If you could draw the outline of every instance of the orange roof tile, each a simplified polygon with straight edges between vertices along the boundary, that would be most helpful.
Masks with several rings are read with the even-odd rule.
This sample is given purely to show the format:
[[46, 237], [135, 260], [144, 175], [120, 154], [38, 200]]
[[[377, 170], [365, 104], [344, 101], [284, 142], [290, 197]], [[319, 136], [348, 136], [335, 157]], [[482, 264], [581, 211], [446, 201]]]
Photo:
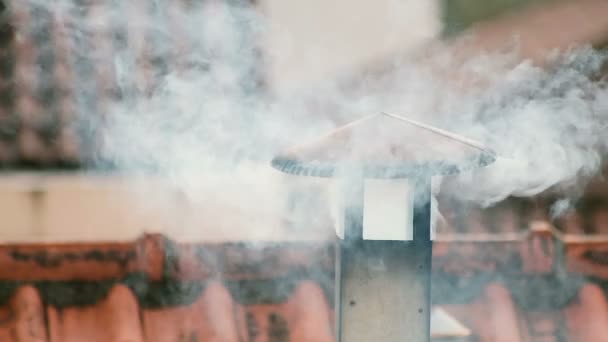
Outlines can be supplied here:
[[[135, 0], [127, 2], [101, 1], [74, 1], [79, 10], [72, 13], [73, 18], [66, 18], [64, 12], [48, 10], [44, 2], [9, 0], [1, 2], [10, 9], [0, 9], [3, 13], [0, 25], [0, 167], [71, 168], [90, 162], [99, 139], [92, 127], [98, 129], [108, 110], [110, 101], [129, 97], [135, 88], [147, 93], [158, 84], [158, 75], [166, 73], [167, 59], [183, 70], [187, 64], [188, 51], [197, 43], [180, 28], [177, 6], [183, 12], [189, 1], [178, 1], [162, 16], [158, 16], [148, 0]], [[119, 86], [119, 75], [114, 66], [114, 56], [128, 50], [132, 56], [126, 77], [128, 85]], [[78, 27], [81, 31], [92, 31], [78, 34], [69, 31], [79, 21], [87, 22], [92, 17], [101, 18], [95, 21], [96, 28]], [[261, 72], [256, 70], [253, 78], [246, 81], [261, 87]], [[168, 31], [167, 35], [156, 34], [159, 27]], [[172, 50], [160, 45], [171, 44]], [[125, 14], [118, 18], [114, 13]]]
[[302, 282], [294, 291], [289, 300], [279, 304], [266, 304], [244, 305], [237, 303], [226, 288], [218, 283], [210, 283], [191, 304], [158, 308], [139, 307], [135, 294], [127, 286], [118, 284], [111, 287], [106, 296], [94, 305], [59, 307], [43, 304], [38, 292], [31, 284], [17, 288], [8, 305], [0, 308], [0, 337], [2, 341], [62, 341], [71, 342], [90, 341], [94, 342], [121, 341], [235, 341], [303, 341], [333, 341], [332, 311], [323, 292], [318, 285], [312, 282]]
[[143, 341], [144, 336], [140, 327], [139, 308], [136, 297], [126, 285], [114, 285], [105, 298], [93, 306], [58, 308], [51, 305], [47, 306], [46, 311], [48, 337], [50, 341], [64, 341], [68, 342], [85, 341], [97, 342], [110, 341]]
[[[333, 246], [327, 243], [215, 244], [179, 244], [158, 235], [147, 235], [132, 243], [56, 244], [2, 245], [0, 252], [0, 341], [53, 341], [333, 341]], [[558, 334], [586, 337], [580, 341], [602, 341], [595, 338], [608, 327], [608, 303], [604, 289], [608, 289], [608, 269], [602, 259], [588, 258], [589, 253], [604, 253], [608, 248], [608, 238], [562, 235], [545, 224], [535, 225], [529, 231], [492, 234], [440, 234], [435, 242], [433, 300], [483, 341], [495, 341], [496, 336]], [[583, 317], [606, 317], [603, 325], [598, 323]], [[589, 267], [570, 267], [585, 260]], [[539, 262], [549, 260], [549, 268]]]
[[0, 278], [0, 340], [9, 341], [239, 341], [331, 341], [333, 337], [332, 312], [328, 291], [331, 273], [331, 248], [297, 243], [280, 246], [275, 244], [253, 247], [242, 244], [197, 245], [189, 244], [178, 245], [160, 236], [149, 235], [133, 243], [6, 245], [0, 250], [2, 269], [7, 271]]
[[4, 306], [0, 307], [0, 320], [3, 324], [0, 324], [0, 340], [5, 341], [33, 341], [40, 342], [48, 340], [45, 319], [44, 306], [37, 290], [32, 285], [26, 285], [17, 289], [8, 303]]
[[[431, 41], [428, 45], [413, 52], [409, 50], [385, 56], [344, 74], [338, 83], [346, 98], [355, 98], [362, 96], [369, 96], [370, 89], [376, 90], [394, 86], [396, 71], [402, 65], [418, 64], [432, 72], [430, 75], [452, 86], [459, 91], [466, 91], [470, 85], [491, 83], [490, 79], [484, 79], [483, 75], [474, 75], [466, 65], [477, 56], [492, 55], [516, 51], [520, 60], [530, 60], [539, 65], [546, 65], [554, 63], [554, 51], [566, 52], [573, 48], [590, 45], [596, 48], [605, 47], [608, 42], [608, 23], [604, 18], [608, 5], [604, 0], [565, 0], [563, 1], [548, 1], [518, 10], [505, 13], [475, 24], [470, 30], [444, 40]], [[608, 74], [608, 66], [604, 66], [599, 72], [605, 78]], [[345, 119], [337, 116], [335, 118], [341, 122]]]

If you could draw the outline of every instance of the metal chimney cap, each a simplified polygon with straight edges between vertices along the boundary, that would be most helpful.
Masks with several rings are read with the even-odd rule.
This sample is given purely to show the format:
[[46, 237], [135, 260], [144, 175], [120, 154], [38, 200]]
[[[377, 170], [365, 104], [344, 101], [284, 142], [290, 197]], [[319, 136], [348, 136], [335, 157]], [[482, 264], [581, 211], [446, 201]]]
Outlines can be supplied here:
[[321, 177], [334, 177], [355, 173], [367, 178], [380, 178], [385, 179], [427, 177], [437, 175], [449, 175], [489, 165], [495, 160], [495, 153], [479, 143], [444, 130], [393, 114], [381, 113], [362, 118], [338, 128], [329, 134], [307, 144], [295, 147], [279, 155], [272, 160], [272, 167], [288, 174]]

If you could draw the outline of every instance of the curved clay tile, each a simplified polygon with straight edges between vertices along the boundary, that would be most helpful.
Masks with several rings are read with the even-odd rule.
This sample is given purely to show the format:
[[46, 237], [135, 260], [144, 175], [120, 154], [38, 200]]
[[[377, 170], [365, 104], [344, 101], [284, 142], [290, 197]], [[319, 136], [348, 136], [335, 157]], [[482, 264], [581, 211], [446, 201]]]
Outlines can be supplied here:
[[139, 265], [134, 250], [133, 243], [85, 244], [36, 244], [12, 246], [0, 246], [0, 271], [0, 279], [27, 281], [43, 280], [92, 280], [111, 279], [123, 276], [130, 272], [136, 271]]
[[604, 205], [598, 208], [590, 216], [590, 223], [592, 228], [592, 232], [598, 234], [608, 234], [608, 205], [605, 203]]
[[465, 304], [451, 304], [442, 306], [443, 309], [460, 322], [472, 330], [480, 342], [521, 342], [520, 333], [519, 314], [509, 290], [502, 285], [494, 283], [488, 285], [475, 301]]
[[[322, 273], [321, 279], [331, 279], [331, 267], [322, 266], [332, 258], [316, 255], [327, 248], [312, 250], [298, 244], [288, 244], [262, 249], [245, 244], [189, 244], [185, 254], [175, 253], [182, 245], [176, 243], [169, 249], [170, 241], [157, 236], [148, 236], [133, 244], [4, 245], [0, 250], [0, 341], [52, 341], [56, 342], [105, 341], [135, 342], [139, 341], [294, 342], [333, 342], [333, 312], [324, 283], [310, 280], [315, 274]], [[503, 341], [553, 340], [565, 332], [569, 341], [601, 341], [607, 335], [608, 303], [603, 289], [585, 280], [586, 275], [605, 280], [607, 275], [594, 267], [588, 274], [578, 263], [569, 269], [566, 280], [571, 288], [558, 281], [543, 285], [542, 290], [555, 286], [554, 292], [546, 291], [540, 296], [534, 290], [540, 272], [546, 269], [548, 259], [533, 253], [527, 257], [536, 263], [529, 274], [516, 274], [512, 279], [510, 273], [525, 270], [525, 265], [515, 264], [510, 256], [523, 254], [516, 247], [521, 245], [533, 252], [542, 250], [533, 237], [556, 237], [555, 244], [562, 242], [583, 248], [580, 257], [588, 260], [585, 253], [606, 245], [605, 240], [588, 237], [557, 236], [549, 227], [534, 224], [529, 233], [502, 240], [497, 244], [487, 244], [481, 239], [475, 240], [473, 251], [485, 261], [497, 263], [493, 268], [477, 268], [475, 259], [464, 258], [468, 252], [458, 240], [435, 243], [449, 245], [450, 253], [433, 260], [436, 273], [451, 275], [464, 286], [448, 287], [453, 296], [435, 296], [437, 303], [472, 332], [480, 342]], [[110, 251], [109, 246], [136, 250], [135, 273], [143, 271], [150, 276], [123, 278], [124, 273], [116, 273], [112, 261], [89, 260], [87, 264], [78, 264], [83, 251]], [[209, 252], [210, 259], [224, 264], [223, 282], [210, 282], [206, 274], [195, 274], [191, 271], [163, 267], [163, 263], [193, 267], [204, 265], [194, 258], [197, 252]], [[84, 268], [89, 267], [91, 273], [100, 272], [111, 280], [57, 278], [52, 269], [69, 274], [57, 259], [58, 254], [79, 265], [73, 276], [81, 276]], [[604, 267], [605, 254], [600, 253], [589, 260], [595, 267]], [[463, 270], [442, 268], [441, 258], [453, 260]], [[102, 289], [115, 282], [100, 299], [88, 300], [100, 293], [90, 290], [89, 285]], [[18, 286], [28, 281], [19, 280], [28, 269], [35, 274], [30, 276], [31, 285]], [[11, 267], [26, 263], [16, 268], [15, 278], [10, 278]], [[525, 280], [523, 286], [512, 283], [513, 278]], [[94, 252], [95, 257], [119, 254]], [[194, 291], [188, 292], [184, 285], [193, 284]], [[533, 297], [541, 297], [541, 304], [534, 304]], [[573, 255], [567, 249], [565, 258], [572, 259]], [[180, 258], [190, 259], [185, 263], [178, 262]], [[158, 292], [158, 283], [166, 286]], [[106, 267], [112, 272], [101, 272]], [[11, 255], [19, 260], [10, 260]]]
[[6, 307], [0, 307], [0, 341], [14, 341], [43, 342], [48, 341], [46, 328], [45, 324], [44, 309], [39, 293], [33, 286], [27, 285], [17, 289], [9, 303]]
[[155, 309], [144, 309], [143, 314], [143, 324], [146, 341], [152, 342], [179, 341], [239, 342], [243, 341], [245, 316], [243, 310], [233, 299], [229, 291], [219, 283], [213, 283], [208, 285], [202, 294], [193, 304], [181, 306]]
[[207, 324], [206, 331], [200, 331], [199, 339], [203, 341], [218, 342], [241, 341], [244, 334], [244, 312], [240, 305], [236, 304], [227, 288], [218, 283], [211, 283], [206, 289], [201, 302], [199, 302], [200, 308], [204, 312]]
[[[122, 1], [76, 1], [78, 10], [69, 10], [67, 6], [47, 6], [44, 1], [26, 1], [12, 0], [1, 2], [10, 4], [10, 9], [3, 12], [11, 26], [10, 32], [0, 32], [0, 46], [6, 53], [0, 54], [2, 72], [0, 83], [9, 85], [0, 90], [0, 111], [13, 114], [19, 123], [17, 128], [7, 122], [0, 122], [0, 157], [0, 166], [41, 168], [85, 166], [93, 158], [91, 154], [98, 146], [100, 135], [96, 132], [87, 136], [71, 129], [75, 126], [80, 129], [82, 118], [89, 123], [103, 120], [112, 98], [132, 96], [135, 91], [150, 90], [160, 83], [157, 75], [166, 73], [166, 64], [174, 64], [172, 57], [174, 52], [196, 43], [194, 37], [189, 37], [184, 31], [169, 27], [183, 25], [183, 17], [193, 14], [179, 1], [167, 2], [167, 8], [156, 9], [159, 3], [144, 0]], [[123, 72], [119, 73], [114, 66], [114, 61], [120, 61]], [[167, 53], [154, 54], [155, 49]], [[158, 42], [159, 37], [167, 39]], [[166, 15], [171, 10], [172, 16]], [[161, 29], [165, 34], [159, 35]]]
[[597, 285], [591, 284], [587, 284], [582, 287], [576, 299], [564, 311], [566, 318], [569, 332], [568, 341], [576, 342], [591, 341], [604, 341], [608, 336], [608, 327], [605, 322], [608, 322], [608, 302], [604, 293]]
[[[8, 165], [12, 165], [18, 161], [19, 155], [18, 146], [12, 142], [8, 142], [0, 140], [0, 160], [4, 163]], [[12, 127], [6, 129], [13, 131]], [[1, 122], [0, 125], [4, 125]]]
[[330, 308], [322, 289], [316, 284], [309, 281], [304, 281], [295, 290], [286, 306], [285, 315], [287, 322], [290, 327], [290, 341], [301, 341], [330, 342], [334, 341], [333, 332], [333, 310]]
[[303, 281], [297, 285], [289, 298], [286, 302], [272, 303], [264, 303], [246, 306], [246, 319], [247, 341], [264, 342], [282, 342], [286, 341], [297, 342], [329, 342], [333, 341], [333, 313], [328, 304], [322, 289], [312, 281]]
[[135, 272], [144, 272], [152, 280], [158, 280], [162, 275], [165, 256], [163, 248], [163, 238], [157, 235], [146, 235], [134, 242], [83, 243], [35, 244], [0, 245], [0, 280], [27, 281], [43, 280], [48, 281], [64, 281], [77, 280], [94, 281], [119, 279]]
[[[47, 312], [49, 334], [51, 342], [98, 342], [119, 341], [140, 342], [144, 341], [143, 333], [141, 327], [139, 305], [135, 296], [126, 285], [115, 285], [108, 294], [106, 298], [93, 306], [60, 308], [49, 306]], [[75, 297], [80, 294], [74, 293]]]

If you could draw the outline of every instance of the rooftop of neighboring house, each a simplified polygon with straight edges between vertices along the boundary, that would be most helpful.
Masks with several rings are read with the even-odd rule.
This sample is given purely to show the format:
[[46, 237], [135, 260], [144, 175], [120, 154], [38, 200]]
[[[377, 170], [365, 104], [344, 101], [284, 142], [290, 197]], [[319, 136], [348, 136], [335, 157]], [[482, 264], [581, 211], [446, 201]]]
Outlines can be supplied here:
[[[64, 46], [72, 44], [62, 32], [62, 19], [39, 7], [17, 6], [12, 16], [2, 15], [0, 30], [0, 166], [6, 170], [0, 179], [0, 207], [4, 208], [0, 252], [0, 340], [15, 341], [333, 341], [334, 270], [333, 233], [324, 211], [316, 212], [313, 220], [296, 228], [284, 221], [243, 215], [234, 208], [193, 207], [183, 195], [150, 178], [138, 184], [165, 201], [152, 209], [136, 207], [138, 198], [123, 175], [64, 171], [85, 170], [93, 165], [96, 136], [77, 114], [87, 112], [86, 123], [103, 121], [104, 109], [111, 99], [124, 97], [112, 67], [85, 56], [70, 56]], [[601, 180], [589, 186], [581, 200], [557, 219], [551, 219], [551, 206], [557, 198], [547, 194], [530, 199], [512, 197], [488, 209], [440, 198], [439, 207], [445, 219], [440, 223], [434, 249], [433, 329], [437, 340], [450, 337], [471, 341], [533, 341], [538, 340], [599, 341], [608, 334], [608, 258], [608, 189]], [[603, 14], [608, 12], [605, 0], [554, 1], [510, 16], [498, 16], [478, 26], [478, 43], [485, 48], [499, 48], [513, 32], [521, 33], [524, 57], [536, 58], [549, 49], [586, 41], [600, 47], [608, 38], [608, 26]], [[139, 54], [134, 56], [132, 88], [145, 93], [155, 87], [155, 72], [162, 72], [165, 58], [180, 57], [155, 55], [154, 33], [118, 18], [117, 30], [78, 43], [99, 54], [112, 54], [132, 43]], [[183, 49], [193, 42], [169, 16], [161, 21]], [[124, 8], [145, 18], [155, 13], [147, 1], [134, 1]], [[261, 58], [248, 86], [264, 90], [266, 79]], [[449, 28], [469, 27], [478, 15], [451, 18]], [[104, 6], [99, 4], [79, 13], [83, 21], [104, 13]], [[386, 73], [386, 64], [381, 62], [357, 73]], [[463, 13], [467, 0], [452, 2], [453, 13]], [[250, 231], [245, 241], [241, 232], [245, 225]], [[568, 26], [568, 35], [554, 34]]]

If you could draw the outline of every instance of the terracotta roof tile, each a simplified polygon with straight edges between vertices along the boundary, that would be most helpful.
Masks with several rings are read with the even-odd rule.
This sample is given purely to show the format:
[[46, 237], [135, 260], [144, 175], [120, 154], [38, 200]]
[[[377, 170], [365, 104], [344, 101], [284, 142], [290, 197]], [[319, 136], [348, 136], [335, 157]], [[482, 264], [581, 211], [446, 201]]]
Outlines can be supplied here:
[[[40, 3], [15, 0], [8, 0], [8, 8], [0, 20], [0, 167], [69, 168], [83, 165], [91, 161], [99, 138], [91, 128], [103, 121], [110, 101], [125, 98], [133, 88], [149, 93], [157, 82], [157, 76], [166, 72], [167, 59], [183, 67], [188, 49], [194, 45], [187, 33], [180, 29], [176, 9], [184, 10], [186, 1], [173, 2], [170, 9], [156, 11], [152, 1], [139, 0], [126, 2], [105, 0], [83, 2], [77, 11], [70, 11], [71, 19], [59, 11], [52, 12]], [[113, 65], [113, 56], [127, 52], [132, 55], [126, 75], [119, 76]], [[78, 35], [68, 31], [70, 26], [80, 22], [88, 23], [96, 17], [90, 33]], [[171, 35], [161, 37], [155, 31], [158, 27], [168, 29]], [[177, 48], [170, 53], [162, 49], [163, 42]], [[256, 84], [261, 84], [261, 77], [256, 76]], [[175, 51], [183, 52], [178, 56]]]
[[0, 341], [23, 341], [42, 342], [48, 340], [45, 319], [44, 307], [38, 292], [34, 287], [30, 285], [20, 287], [16, 290], [11, 299], [4, 307], [0, 306]]
[[157, 240], [152, 237], [145, 237], [136, 243], [123, 243], [82, 245], [78, 244], [65, 244], [60, 247], [42, 244], [27, 244], [16, 246], [0, 246], [0, 263], [8, 266], [0, 269], [0, 279], [8, 280], [29, 281], [41, 279], [50, 280], [69, 280], [73, 279], [86, 280], [103, 280], [119, 278], [133, 272], [144, 272], [153, 279], [161, 278], [160, 268], [163, 251], [158, 249]]
[[[147, 235], [132, 242], [44, 244], [13, 244], [0, 246], [0, 340], [81, 341], [331, 341], [333, 337], [333, 245], [324, 242], [246, 243], [179, 243], [158, 235]], [[445, 232], [437, 236], [433, 257], [434, 277], [433, 300], [467, 327], [482, 341], [517, 341], [518, 336], [531, 336], [531, 341], [543, 341], [541, 334], [565, 335], [572, 341], [600, 341], [608, 324], [608, 269], [605, 262], [608, 239], [601, 235], [564, 235], [546, 222], [530, 222], [534, 215], [516, 224], [509, 218], [524, 218], [517, 202], [507, 202], [491, 210], [478, 212], [477, 220], [460, 222], [466, 228], [458, 232]], [[463, 214], [445, 215], [449, 227]], [[479, 231], [467, 231], [466, 226], [480, 221]], [[491, 222], [502, 222], [504, 226], [488, 227]], [[585, 221], [590, 210], [579, 212]]]
[[191, 304], [158, 308], [147, 308], [139, 306], [136, 296], [130, 288], [121, 284], [113, 285], [105, 296], [94, 305], [59, 307], [48, 305], [44, 306], [38, 291], [31, 284], [17, 288], [7, 306], [1, 308], [0, 335], [2, 341], [119, 341], [220, 341], [224, 342], [255, 341], [279, 342], [286, 341], [333, 341], [332, 312], [322, 289], [314, 282], [303, 282], [297, 287], [288, 301], [277, 304], [265, 304], [243, 305], [236, 302], [227, 288], [218, 282], [211, 282]]
[[[7, 271], [1, 283], [7, 306], [2, 312], [12, 312], [22, 307], [13, 303], [34, 302], [28, 312], [37, 313], [45, 338], [51, 341], [138, 341], [144, 339], [148, 341], [331, 341], [333, 334], [331, 299], [327, 287], [331, 285], [331, 248], [298, 243], [252, 247], [242, 244], [196, 245], [189, 244], [182, 246], [158, 236], [147, 236], [134, 243], [39, 245], [8, 245], [0, 252], [3, 256], [0, 263], [15, 266], [17, 271], [12, 278]], [[106, 257], [121, 255], [109, 251], [129, 251], [136, 250], [148, 260], [155, 260], [160, 263], [161, 274], [156, 278], [155, 271], [148, 273], [145, 268], [116, 268], [116, 259]], [[194, 273], [175, 265], [201, 265], [210, 270], [212, 262], [220, 265], [221, 273], [216, 270], [201, 273]], [[21, 325], [17, 315], [11, 314], [1, 328]], [[194, 261], [194, 250], [201, 257]], [[31, 276], [20, 270], [31, 269]], [[182, 257], [191, 263], [179, 262]], [[133, 265], [146, 265], [133, 261]]]
[[296, 289], [291, 300], [292, 306], [288, 316], [290, 322], [294, 322], [292, 330], [293, 336], [305, 341], [333, 341], [334, 313], [326, 299], [321, 288], [311, 282], [305, 282]]
[[234, 301], [229, 291], [219, 283], [211, 283], [199, 297], [192, 304], [185, 306], [162, 308], [143, 311], [143, 327], [148, 341], [216, 341], [237, 342], [243, 340], [246, 332], [244, 308]]
[[527, 310], [516, 303], [509, 289], [503, 285], [497, 284], [489, 284], [486, 289], [476, 300], [469, 304], [445, 305], [444, 309], [475, 331], [480, 341], [502, 341], [506, 342], [531, 341], [572, 341], [576, 342], [589, 341], [603, 341], [608, 332], [608, 328], [605, 323], [608, 318], [608, 302], [604, 293], [596, 285], [588, 284], [582, 286], [575, 299], [561, 309], [555, 310]]
[[599, 341], [608, 335], [608, 327], [604, 322], [608, 321], [608, 312], [607, 308], [608, 304], [604, 292], [596, 285], [589, 285], [582, 288], [578, 296], [577, 301], [573, 302], [565, 311], [565, 315], [567, 320], [567, 327], [570, 332], [572, 341]]
[[303, 243], [258, 245], [254, 247], [243, 244], [179, 244], [157, 235], [148, 235], [132, 243], [3, 245], [0, 249], [0, 263], [5, 271], [0, 276], [0, 337], [7, 336], [3, 341], [19, 340], [22, 333], [39, 334], [41, 341], [295, 341], [331, 341], [333, 334], [331, 299], [327, 289], [331, 284], [331, 248]]
[[59, 308], [52, 306], [47, 306], [47, 327], [50, 341], [63, 341], [70, 342], [89, 341], [94, 342], [117, 341], [130, 341], [134, 342], [143, 341], [138, 302], [131, 290], [126, 285], [115, 285], [109, 292], [106, 297], [94, 306]]

